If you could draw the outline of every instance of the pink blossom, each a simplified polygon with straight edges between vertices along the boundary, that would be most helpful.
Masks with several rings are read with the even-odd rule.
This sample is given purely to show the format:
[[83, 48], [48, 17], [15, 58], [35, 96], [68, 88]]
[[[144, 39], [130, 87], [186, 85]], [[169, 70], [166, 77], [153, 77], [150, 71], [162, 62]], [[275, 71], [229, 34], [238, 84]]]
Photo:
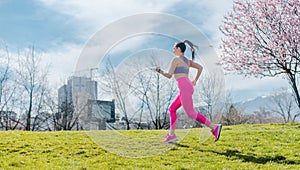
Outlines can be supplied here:
[[[261, 75], [273, 76], [274, 74], [282, 72], [282, 67], [277, 66], [281, 64], [289, 65], [290, 62], [297, 62], [300, 58], [299, 54], [300, 48], [300, 4], [299, 0], [238, 0], [234, 2], [233, 9], [229, 14], [224, 17], [223, 23], [220, 27], [220, 29], [224, 35], [222, 42], [221, 49], [223, 53], [221, 57], [221, 63], [227, 71], [256, 76]], [[298, 69], [300, 63], [292, 69]], [[290, 56], [298, 59], [293, 61]]]

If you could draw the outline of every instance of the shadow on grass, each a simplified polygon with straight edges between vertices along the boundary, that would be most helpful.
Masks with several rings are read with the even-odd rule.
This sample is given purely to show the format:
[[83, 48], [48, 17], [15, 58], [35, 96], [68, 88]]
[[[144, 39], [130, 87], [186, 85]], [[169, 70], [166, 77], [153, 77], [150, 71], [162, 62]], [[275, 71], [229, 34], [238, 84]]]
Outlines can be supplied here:
[[245, 162], [251, 162], [261, 164], [265, 164], [269, 162], [274, 162], [280, 164], [300, 164], [300, 160], [295, 160], [297, 161], [292, 160], [288, 160], [283, 156], [279, 155], [272, 157], [271, 156], [257, 157], [248, 155], [244, 155], [239, 152], [240, 151], [234, 150], [228, 150], [225, 152], [219, 152], [210, 150], [210, 152], [211, 152], [228, 157], [235, 157], [239, 159], [241, 159]]
[[[205, 150], [197, 148], [193, 148], [201, 152], [210, 152], [228, 157], [235, 157], [235, 158], [243, 160], [243, 162], [251, 162], [259, 164], [265, 164], [269, 162], [274, 162], [280, 164], [285, 164], [298, 165], [300, 164], [300, 160], [287, 160], [286, 157], [279, 155], [272, 157], [270, 156], [258, 157], [247, 155], [241, 154], [239, 151], [235, 150], [228, 150], [225, 152], [220, 152], [212, 150]], [[174, 143], [175, 146], [186, 148], [190, 148], [190, 146], [177, 143]]]
[[181, 144], [179, 143], [170, 143], [178, 147], [186, 148], [190, 148], [190, 146]]

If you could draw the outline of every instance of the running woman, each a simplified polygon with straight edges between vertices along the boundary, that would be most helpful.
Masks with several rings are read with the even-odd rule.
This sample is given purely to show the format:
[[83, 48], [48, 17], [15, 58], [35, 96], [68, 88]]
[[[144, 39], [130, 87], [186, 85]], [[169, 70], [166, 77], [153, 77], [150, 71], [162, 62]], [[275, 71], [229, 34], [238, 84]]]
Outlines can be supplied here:
[[[206, 117], [199, 113], [195, 112], [194, 108], [193, 103], [192, 95], [194, 91], [194, 87], [201, 74], [203, 67], [197, 63], [193, 61], [194, 59], [194, 55], [195, 51], [194, 47], [197, 47], [189, 41], [185, 40], [184, 42], [179, 42], [175, 43], [173, 50], [175, 56], [172, 61], [171, 66], [168, 72], [165, 72], [158, 67], [156, 67], [156, 71], [164, 76], [172, 79], [173, 75], [176, 80], [179, 91], [179, 94], [175, 98], [171, 104], [169, 108], [170, 116], [170, 129], [168, 134], [163, 142], [173, 142], [177, 140], [175, 133], [176, 125], [176, 120], [177, 118], [176, 111], [182, 106], [189, 117], [205, 125], [210, 128], [214, 138], [215, 143], [219, 139], [222, 127], [222, 124], [212, 124]], [[197, 73], [193, 81], [190, 81], [188, 77], [189, 71], [189, 67], [197, 69]], [[192, 60], [187, 59], [184, 55], [186, 48], [185, 42], [190, 46], [192, 54]]]

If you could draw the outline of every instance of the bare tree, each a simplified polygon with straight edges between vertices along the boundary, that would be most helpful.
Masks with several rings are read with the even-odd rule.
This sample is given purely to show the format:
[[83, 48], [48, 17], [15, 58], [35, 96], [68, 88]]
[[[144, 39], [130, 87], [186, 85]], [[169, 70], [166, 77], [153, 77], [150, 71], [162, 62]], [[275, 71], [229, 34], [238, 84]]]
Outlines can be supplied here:
[[147, 128], [151, 128], [160, 129], [168, 127], [169, 123], [168, 112], [168, 107], [171, 101], [174, 98], [176, 89], [174, 85], [174, 82], [163, 78], [154, 71], [150, 69], [157, 62], [153, 53], [144, 52], [140, 54], [139, 57], [126, 59], [116, 70], [109, 60], [106, 66], [106, 72], [104, 82], [106, 89], [101, 89], [113, 93], [116, 100], [116, 106], [121, 113], [126, 124], [126, 129], [130, 129], [130, 125], [134, 125], [138, 128], [146, 127], [143, 122], [148, 122]]
[[25, 130], [34, 130], [34, 125], [33, 127], [31, 122], [32, 118], [40, 113], [41, 108], [44, 95], [45, 95], [46, 89], [48, 70], [49, 67], [42, 65], [41, 60], [41, 56], [37, 55], [33, 47], [27, 50], [24, 55], [19, 54], [18, 59], [18, 67], [16, 71], [17, 77], [17, 83], [20, 87], [18, 91], [19, 100], [21, 108], [20, 108], [26, 116]]
[[155, 79], [154, 83], [152, 87], [153, 87], [149, 93], [150, 97], [147, 101], [146, 103], [150, 112], [150, 116], [154, 125], [156, 129], [160, 129], [169, 127], [169, 121], [168, 117], [169, 113], [168, 109], [171, 102], [176, 95], [177, 89], [175, 84], [174, 81], [170, 81], [161, 76], [160, 74], [156, 73], [154, 77]]
[[268, 110], [264, 107], [260, 107], [258, 111], [255, 111], [252, 115], [251, 113], [250, 118], [247, 123], [254, 124], [261, 123], [259, 124], [266, 123], [282, 123], [282, 118], [276, 116], [273, 111]]
[[140, 108], [147, 112], [155, 129], [160, 129], [169, 127], [168, 108], [171, 102], [175, 96], [176, 88], [173, 81], [170, 81], [162, 77], [157, 73], [153, 71], [145, 72], [142, 70], [138, 71], [134, 81], [132, 81], [131, 86], [135, 95], [138, 97], [141, 103]]
[[152, 68], [160, 63], [166, 63], [165, 59], [160, 58], [154, 51], [149, 51], [151, 52], [142, 53], [143, 58], [139, 57], [132, 59], [127, 64], [126, 68], [131, 68], [131, 74], [130, 81], [128, 81], [128, 85], [130, 90], [130, 94], [132, 94], [131, 99], [135, 101], [134, 107], [135, 109], [134, 116], [138, 113], [138, 123], [141, 127], [141, 120], [148, 122], [148, 128], [160, 129], [169, 127], [169, 117], [168, 108], [171, 102], [175, 96], [177, 91], [174, 81], [171, 81], [160, 75]]
[[128, 75], [120, 75], [116, 73], [115, 69], [112, 64], [111, 61], [108, 60], [106, 64], [105, 76], [104, 74], [103, 79], [104, 77], [103, 85], [106, 87], [102, 87], [102, 90], [112, 93], [114, 95], [116, 102], [116, 106], [121, 113], [123, 116], [124, 114], [124, 120], [126, 124], [126, 129], [129, 130], [130, 128], [130, 119], [128, 115], [128, 110], [127, 103], [129, 92], [128, 94], [129, 88], [126, 82], [124, 82], [124, 78], [126, 79]]
[[198, 83], [200, 87], [199, 89], [196, 88], [197, 92], [198, 90], [199, 99], [207, 104], [207, 116], [208, 116], [210, 120], [214, 120], [216, 113], [222, 109], [224, 97], [225, 96], [224, 87], [224, 83], [222, 82], [222, 78], [216, 73], [215, 72], [208, 75], [205, 75], [201, 78], [199, 83]]
[[13, 110], [14, 103], [16, 99], [15, 96], [16, 86], [14, 82], [13, 73], [11, 66], [11, 56], [8, 50], [8, 48], [6, 45], [2, 53], [0, 55], [1, 55], [0, 66], [0, 129], [9, 130], [14, 130], [18, 126], [20, 122], [19, 123], [20, 120], [17, 114]]
[[52, 88], [54, 87], [50, 88], [49, 89], [48, 93], [45, 93], [44, 100], [44, 102], [46, 106], [48, 113], [49, 111], [49, 116], [45, 117], [46, 126], [45, 128], [49, 130], [47, 131], [56, 131], [58, 126], [58, 121], [57, 117], [59, 108], [58, 101], [57, 93], [53, 93], [56, 91], [56, 88]]
[[33, 127], [33, 131], [52, 131], [53, 129], [52, 124], [53, 126], [52, 118], [52, 114], [47, 112], [41, 112], [34, 117]]
[[234, 105], [231, 105], [229, 109], [226, 114], [223, 115], [221, 119], [221, 123], [225, 125], [230, 125], [243, 124], [248, 122], [246, 121], [248, 121], [250, 117], [245, 115], [244, 115], [235, 108]]
[[[147, 109], [147, 94], [149, 91], [151, 84], [151, 79], [145, 79], [145, 76], [143, 75], [143, 71], [139, 70], [138, 69], [137, 73], [129, 83], [129, 87], [131, 87], [131, 93], [135, 95], [138, 99], [140, 104], [138, 106], [137, 104], [137, 109], [132, 116], [133, 118], [131, 119], [134, 119], [135, 115], [138, 114], [138, 120], [134, 122], [133, 122], [137, 127], [137, 129], [142, 129], [143, 115], [143, 113], [145, 113]], [[148, 127], [149, 130], [151, 126], [151, 125], [150, 126], [151, 122]], [[147, 116], [146, 114], [143, 116]]]
[[73, 93], [71, 97], [67, 94], [67, 90], [64, 90], [65, 95], [63, 101], [60, 101], [62, 102], [58, 104], [58, 111], [55, 115], [53, 119], [56, 131], [57, 130], [70, 130], [74, 129], [78, 130], [82, 130], [83, 128], [79, 121], [84, 112], [85, 113], [86, 113], [88, 106], [87, 108], [88, 102], [88, 97], [83, 94], [77, 93]]
[[271, 101], [275, 104], [275, 108], [271, 109], [274, 113], [276, 113], [281, 116], [285, 123], [288, 122], [295, 122], [296, 119], [300, 114], [298, 110], [299, 109], [295, 110], [295, 106], [297, 109], [297, 106], [295, 105], [295, 101], [292, 93], [286, 90], [275, 91], [271, 99]]

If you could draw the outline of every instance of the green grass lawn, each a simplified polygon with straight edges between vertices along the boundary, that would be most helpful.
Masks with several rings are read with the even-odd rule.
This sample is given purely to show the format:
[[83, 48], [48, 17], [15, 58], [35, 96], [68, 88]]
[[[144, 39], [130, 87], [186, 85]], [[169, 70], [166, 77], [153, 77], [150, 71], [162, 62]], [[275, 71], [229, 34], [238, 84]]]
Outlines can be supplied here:
[[221, 137], [219, 141], [215, 143], [207, 128], [200, 129], [178, 130], [177, 133], [180, 140], [175, 144], [165, 144], [161, 142], [167, 132], [166, 130], [124, 131], [89, 131], [35, 132], [13, 131], [4, 131], [0, 132], [0, 169], [252, 169], [300, 169], [300, 124], [266, 124], [264, 125], [245, 125], [227, 126], [223, 127]]

